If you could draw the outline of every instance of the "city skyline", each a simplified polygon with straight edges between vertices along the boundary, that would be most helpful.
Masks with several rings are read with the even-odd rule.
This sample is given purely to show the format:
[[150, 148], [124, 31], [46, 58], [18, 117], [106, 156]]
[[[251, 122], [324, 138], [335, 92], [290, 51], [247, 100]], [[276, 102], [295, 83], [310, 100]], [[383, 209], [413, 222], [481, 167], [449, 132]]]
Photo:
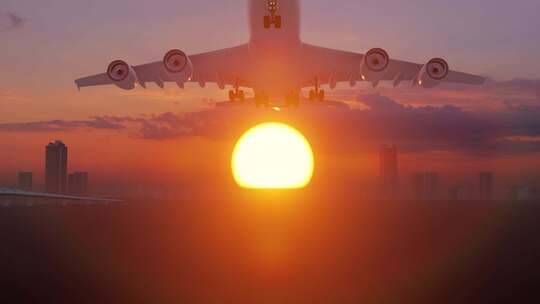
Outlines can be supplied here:
[[[34, 171], [19, 171], [17, 174], [17, 183], [15, 189], [27, 192], [39, 192], [39, 188], [43, 187], [43, 192], [50, 194], [67, 194], [81, 197], [88, 196], [88, 180], [89, 172], [77, 171], [68, 174], [69, 169], [68, 147], [60, 140], [55, 140], [46, 145], [45, 150], [44, 166], [43, 173], [44, 181], [43, 185], [36, 185], [34, 182]], [[7, 185], [0, 184], [0, 188]]]
[[[511, 180], [502, 185], [496, 181], [495, 172], [483, 171], [468, 173], [469, 178], [463, 181], [464, 172], [459, 173], [459, 180], [449, 177], [445, 172], [433, 171], [425, 167], [425, 172], [414, 171], [400, 172], [400, 155], [398, 146], [385, 144], [380, 147], [377, 154], [379, 174], [371, 177], [371, 185], [377, 185], [376, 190], [371, 192], [371, 199], [383, 199], [428, 201], [447, 200], [464, 201], [519, 200], [527, 200], [539, 198], [540, 183], [517, 183]], [[55, 140], [46, 146], [45, 168], [47, 166], [47, 159], [51, 159], [51, 167], [55, 168], [49, 173], [55, 182], [51, 189], [47, 189], [47, 184], [45, 184], [45, 192], [78, 196], [88, 196], [88, 172], [78, 171], [67, 174], [68, 170], [67, 146], [60, 140]], [[17, 176], [17, 189], [25, 191], [35, 191], [38, 185], [34, 184], [34, 176], [33, 172], [18, 171]], [[138, 194], [141, 198], [148, 195], [156, 197], [157, 193], [161, 193], [163, 198], [173, 196], [175, 192], [171, 189], [171, 185], [163, 185], [159, 187], [138, 189]], [[176, 191], [181, 192], [187, 189], [187, 185], [178, 185]], [[61, 184], [63, 180], [63, 173], [64, 167], [66, 173], [65, 184]], [[110, 191], [107, 195], [123, 195]], [[408, 167], [407, 160], [401, 165]], [[47, 177], [47, 169], [45, 169], [45, 181]], [[163, 193], [169, 193], [169, 196], [163, 196]], [[7, 185], [0, 184], [0, 188]], [[137, 194], [132, 197], [137, 199]]]
[[79, 196], [88, 196], [88, 172], [75, 172], [73, 173], [68, 175], [68, 192], [70, 195]]

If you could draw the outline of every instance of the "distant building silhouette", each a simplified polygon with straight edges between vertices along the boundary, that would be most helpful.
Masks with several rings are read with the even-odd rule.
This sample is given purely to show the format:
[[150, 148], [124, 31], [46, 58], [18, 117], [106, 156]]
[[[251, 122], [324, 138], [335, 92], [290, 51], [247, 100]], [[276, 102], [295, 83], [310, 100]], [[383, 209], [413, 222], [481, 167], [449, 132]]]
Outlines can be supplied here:
[[433, 200], [439, 198], [439, 174], [436, 172], [427, 172], [425, 173], [415, 173], [413, 176], [413, 194], [415, 200]]
[[68, 188], [69, 194], [79, 196], [86, 196], [88, 193], [87, 188], [88, 190], [88, 173], [86, 172], [76, 172], [74, 173], [69, 175], [68, 180]]
[[480, 172], [479, 175], [479, 181], [478, 190], [479, 198], [483, 200], [492, 200], [493, 198], [494, 182], [494, 174], [491, 172]]
[[19, 172], [18, 175], [18, 189], [24, 191], [32, 191], [33, 187], [33, 173], [31, 172]]
[[509, 191], [509, 196], [508, 198], [513, 201], [527, 201], [535, 199], [531, 188], [522, 186], [512, 186]]
[[413, 195], [415, 200], [423, 200], [425, 197], [425, 177], [423, 173], [415, 173], [413, 176]]
[[439, 198], [439, 174], [436, 172], [427, 172], [425, 175], [425, 198], [429, 200], [434, 200]]
[[450, 189], [450, 199], [453, 201], [465, 201], [467, 198], [467, 189], [463, 186], [455, 186]]
[[380, 182], [382, 193], [387, 197], [396, 197], [398, 190], [398, 154], [397, 147], [393, 146], [382, 146], [379, 153], [380, 169]]
[[533, 187], [531, 191], [532, 198], [536, 200], [540, 199], [540, 192], [538, 188], [539, 187]]
[[52, 143], [51, 143], [46, 146], [45, 175], [45, 191], [49, 193], [66, 193], [67, 179], [67, 172], [68, 150], [67, 146], [61, 141], [58, 140]]

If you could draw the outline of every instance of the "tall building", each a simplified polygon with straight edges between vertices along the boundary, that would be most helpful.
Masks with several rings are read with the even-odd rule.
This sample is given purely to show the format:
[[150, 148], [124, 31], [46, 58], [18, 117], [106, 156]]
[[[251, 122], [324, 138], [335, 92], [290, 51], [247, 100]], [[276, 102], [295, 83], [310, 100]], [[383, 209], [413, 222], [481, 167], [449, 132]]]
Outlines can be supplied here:
[[415, 173], [413, 176], [413, 195], [415, 200], [423, 200], [425, 197], [425, 175], [422, 173]]
[[398, 154], [397, 147], [393, 146], [382, 146], [379, 153], [380, 169], [380, 182], [382, 193], [387, 197], [396, 197], [398, 190]]
[[494, 182], [494, 174], [491, 172], [480, 172], [479, 175], [479, 183], [478, 188], [479, 198], [482, 200], [492, 200], [493, 198]]
[[528, 201], [534, 199], [533, 194], [530, 188], [529, 187], [521, 186], [513, 186], [510, 188], [509, 195], [509, 199], [515, 201]]
[[434, 200], [439, 198], [439, 174], [436, 172], [427, 172], [425, 175], [425, 198], [429, 200]]
[[531, 194], [533, 199], [537, 200], [540, 199], [540, 189], [539, 191], [538, 187], [533, 187], [531, 190]]
[[67, 146], [61, 141], [58, 140], [51, 143], [46, 146], [45, 175], [45, 191], [49, 193], [55, 193], [59, 194], [66, 193], [67, 179], [67, 172], [68, 150]]
[[462, 186], [456, 186], [451, 188], [449, 193], [450, 195], [450, 199], [453, 201], [463, 201], [467, 200], [467, 191], [466, 187]]
[[33, 185], [33, 173], [31, 172], [19, 172], [18, 175], [18, 189], [24, 191], [32, 191]]
[[79, 196], [86, 196], [88, 193], [88, 173], [86, 172], [76, 172], [74, 173], [69, 175], [68, 180], [68, 188], [69, 194]]

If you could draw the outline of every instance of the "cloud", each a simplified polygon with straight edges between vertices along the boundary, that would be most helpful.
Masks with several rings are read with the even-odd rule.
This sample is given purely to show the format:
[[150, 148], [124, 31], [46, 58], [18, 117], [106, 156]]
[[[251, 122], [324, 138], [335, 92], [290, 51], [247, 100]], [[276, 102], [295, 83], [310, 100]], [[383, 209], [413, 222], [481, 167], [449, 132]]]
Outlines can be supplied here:
[[26, 101], [26, 98], [22, 96], [12, 94], [9, 92], [4, 91], [0, 91], [0, 101], [9, 101], [13, 102], [13, 101], [17, 102]]
[[404, 84], [394, 88], [386, 84], [374, 89], [361, 86], [357, 88], [348, 88], [344, 87], [333, 92], [329, 92], [328, 95], [334, 98], [338, 98], [344, 100], [354, 100], [359, 93], [364, 95], [378, 93], [389, 97], [403, 104], [407, 104], [417, 106], [439, 106], [450, 105], [459, 106], [461, 109], [469, 111], [479, 111], [487, 109], [492, 110], [504, 110], [508, 104], [519, 105], [525, 104], [530, 105], [540, 105], [540, 80], [530, 79], [514, 79], [514, 80], [499, 82], [492, 81], [482, 86], [474, 86], [454, 84], [444, 84], [432, 89], [424, 89]]
[[540, 92], [540, 80], [536, 79], [525, 79], [518, 78], [508, 81], [500, 82], [496, 82], [487, 84], [488, 89], [489, 88], [502, 89], [506, 89], [523, 91], [527, 91]]
[[247, 128], [261, 122], [272, 120], [289, 123], [300, 128], [322, 147], [339, 152], [357, 152], [375, 149], [379, 145], [385, 143], [396, 143], [402, 150], [411, 152], [434, 151], [454, 151], [478, 155], [503, 155], [517, 153], [531, 153], [540, 151], [540, 120], [540, 106], [509, 106], [503, 111], [468, 112], [454, 106], [435, 107], [431, 106], [415, 107], [401, 105], [389, 98], [379, 95], [362, 95], [357, 98], [369, 108], [365, 110], [347, 110], [331, 108], [306, 108], [280, 112], [262, 111], [249, 108], [205, 110], [200, 112], [179, 114], [167, 113], [144, 118], [137, 133], [140, 138], [152, 140], [165, 140], [196, 136], [219, 140], [234, 140]]
[[[340, 153], [353, 153], [376, 150], [379, 144], [397, 144], [402, 151], [416, 152], [437, 151], [450, 151], [482, 156], [496, 156], [540, 152], [540, 99], [535, 95], [540, 87], [540, 81], [530, 80], [515, 80], [507, 82], [494, 82], [480, 88], [458, 87], [450, 93], [451, 88], [445, 87], [434, 90], [422, 90], [424, 97], [410, 88], [402, 88], [399, 96], [419, 101], [404, 104], [391, 94], [374, 94], [373, 90], [347, 91], [347, 95], [356, 92], [356, 96], [348, 98], [351, 108], [341, 107], [305, 106], [276, 112], [270, 109], [257, 109], [251, 106], [237, 107], [216, 107], [195, 112], [181, 113], [170, 112], [132, 117], [108, 116], [93, 117], [87, 120], [68, 121], [62, 120], [10, 124], [0, 124], [0, 132], [38, 132], [71, 131], [83, 129], [103, 129], [122, 132], [139, 139], [161, 141], [195, 137], [228, 141], [234, 140], [248, 128], [261, 122], [278, 121], [288, 123], [300, 129], [318, 147], [326, 151]], [[471, 109], [467, 104], [492, 104], [495, 97], [498, 107], [485, 106]], [[464, 106], [455, 100], [463, 100]], [[408, 96], [405, 90], [411, 90]]]
[[13, 12], [10, 12], [6, 13], [0, 14], [0, 32], [14, 30], [23, 27], [26, 22], [22, 17]]
[[429, 106], [414, 107], [400, 105], [386, 97], [378, 95], [359, 96], [359, 101], [369, 106], [370, 110], [359, 115], [360, 120], [354, 124], [370, 129], [371, 135], [363, 134], [368, 138], [375, 140], [377, 137], [390, 140], [408, 150], [416, 150], [423, 151], [430, 150], [459, 151], [474, 154], [491, 154], [496, 155], [518, 153], [530, 153], [540, 151], [540, 144], [532, 140], [514, 140], [518, 137], [540, 137], [540, 122], [537, 118], [540, 114], [540, 106], [521, 105], [517, 106], [508, 106], [502, 111], [466, 111], [454, 106], [443, 106], [439, 107]]
[[15, 123], [6, 123], [0, 124], [0, 132], [48, 132], [71, 131], [82, 129], [95, 129], [116, 130], [125, 129], [124, 125], [120, 124], [114, 119], [109, 119], [106, 117], [98, 117], [88, 120], [79, 120], [73, 121], [57, 120], [33, 122]]

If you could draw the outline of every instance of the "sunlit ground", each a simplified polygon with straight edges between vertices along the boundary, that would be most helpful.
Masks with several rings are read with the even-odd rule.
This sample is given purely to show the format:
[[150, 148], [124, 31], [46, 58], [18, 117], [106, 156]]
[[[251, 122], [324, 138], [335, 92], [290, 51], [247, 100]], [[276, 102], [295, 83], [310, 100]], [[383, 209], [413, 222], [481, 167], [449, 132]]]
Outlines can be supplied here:
[[314, 167], [314, 159], [311, 147], [306, 138], [297, 130], [287, 125], [280, 123], [265, 123], [254, 127], [246, 132], [238, 141], [233, 152], [231, 164], [234, 179], [240, 187], [252, 189], [295, 189], [302, 188], [308, 185], [312, 179]]

